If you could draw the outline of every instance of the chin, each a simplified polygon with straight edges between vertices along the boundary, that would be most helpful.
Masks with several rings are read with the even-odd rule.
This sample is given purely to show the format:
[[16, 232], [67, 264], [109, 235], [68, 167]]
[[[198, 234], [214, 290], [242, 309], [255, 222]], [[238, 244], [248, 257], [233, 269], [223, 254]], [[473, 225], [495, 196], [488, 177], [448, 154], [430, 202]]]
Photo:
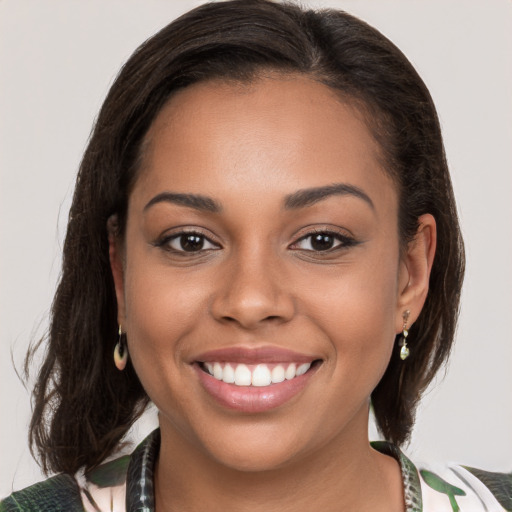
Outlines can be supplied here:
[[218, 464], [235, 471], [244, 472], [264, 472], [276, 470], [286, 466], [290, 463], [290, 452], [281, 449], [277, 446], [266, 446], [258, 448], [255, 445], [254, 449], [245, 449], [241, 450], [233, 449], [233, 447], [220, 449], [210, 453], [215, 459]]
[[207, 436], [202, 439], [197, 439], [201, 445], [201, 451], [218, 464], [236, 471], [249, 472], [260, 472], [276, 470], [286, 466], [303, 457], [308, 450], [308, 439], [303, 437], [305, 428], [281, 428], [277, 425], [261, 424], [239, 426], [234, 429], [225, 429], [221, 432], [210, 431]]

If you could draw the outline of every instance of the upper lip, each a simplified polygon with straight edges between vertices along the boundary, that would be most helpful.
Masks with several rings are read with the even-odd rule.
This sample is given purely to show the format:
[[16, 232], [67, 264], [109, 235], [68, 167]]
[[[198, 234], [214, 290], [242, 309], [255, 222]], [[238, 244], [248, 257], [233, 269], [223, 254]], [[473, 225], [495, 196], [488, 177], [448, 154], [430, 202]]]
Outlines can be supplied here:
[[229, 362], [250, 364], [290, 362], [301, 363], [309, 363], [319, 358], [319, 357], [296, 352], [278, 347], [268, 346], [252, 348], [239, 346], [237, 347], [229, 347], [217, 349], [202, 353], [193, 359], [196, 362]]

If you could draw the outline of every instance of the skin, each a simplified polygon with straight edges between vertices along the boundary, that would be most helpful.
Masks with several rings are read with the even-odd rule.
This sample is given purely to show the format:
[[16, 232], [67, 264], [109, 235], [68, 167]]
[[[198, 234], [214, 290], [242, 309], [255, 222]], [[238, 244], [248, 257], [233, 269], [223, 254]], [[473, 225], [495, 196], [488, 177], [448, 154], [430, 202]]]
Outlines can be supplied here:
[[[125, 240], [110, 239], [110, 253], [119, 309], [119, 322], [126, 330], [130, 357], [145, 389], [159, 410], [162, 444], [155, 477], [157, 511], [207, 509], [211, 511], [365, 510], [398, 511], [404, 509], [401, 475], [396, 461], [371, 449], [367, 435], [369, 397], [387, 367], [396, 336], [402, 329], [404, 310], [410, 310], [409, 325], [417, 318], [425, 300], [435, 247], [435, 222], [429, 214], [421, 217], [416, 239], [401, 253], [397, 227], [397, 189], [382, 167], [379, 148], [358, 111], [327, 87], [302, 76], [261, 76], [249, 85], [209, 82], [197, 84], [178, 92], [161, 111], [147, 134], [141, 173], [130, 196]], [[220, 407], [204, 390], [191, 363], [204, 351], [235, 346], [254, 348], [268, 345], [289, 349], [321, 359], [321, 364], [304, 389], [286, 404], [263, 413], [249, 414]], [[334, 194], [302, 208], [285, 209], [285, 198], [299, 190], [335, 184], [347, 184], [364, 192], [373, 204], [353, 194]], [[206, 195], [221, 205], [221, 212], [207, 212], [167, 201], [149, 202], [163, 192]], [[207, 237], [203, 251], [180, 252], [179, 238], [171, 239], [185, 227]], [[312, 251], [310, 235], [319, 231], [336, 233], [335, 247], [328, 251]]]

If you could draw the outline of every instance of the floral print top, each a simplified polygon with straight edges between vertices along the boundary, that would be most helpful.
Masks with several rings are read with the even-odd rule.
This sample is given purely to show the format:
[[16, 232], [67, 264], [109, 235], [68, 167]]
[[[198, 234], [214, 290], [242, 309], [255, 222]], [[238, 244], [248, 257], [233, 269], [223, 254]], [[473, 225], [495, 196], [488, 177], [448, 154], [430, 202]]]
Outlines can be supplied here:
[[[74, 476], [60, 475], [13, 494], [0, 503], [0, 512], [24, 511], [29, 512], [47, 511], [86, 512], [154, 512], [153, 472], [160, 445], [160, 432], [157, 428], [137, 448], [132, 454], [106, 463], [86, 475], [82, 472]], [[395, 446], [385, 441], [372, 442], [373, 448], [394, 458], [399, 462], [402, 474], [406, 512], [495, 512], [512, 511], [512, 473], [494, 473], [463, 466], [446, 467], [442, 472], [419, 469]]]

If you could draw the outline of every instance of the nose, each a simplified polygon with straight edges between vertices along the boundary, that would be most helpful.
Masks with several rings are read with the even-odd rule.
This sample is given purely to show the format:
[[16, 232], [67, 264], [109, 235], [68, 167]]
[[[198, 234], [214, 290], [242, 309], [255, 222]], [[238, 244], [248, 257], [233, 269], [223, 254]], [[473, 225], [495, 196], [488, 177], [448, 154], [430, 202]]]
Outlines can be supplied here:
[[235, 324], [247, 330], [253, 330], [271, 323], [277, 324], [287, 322], [293, 317], [295, 309], [293, 298], [290, 292], [285, 274], [278, 264], [269, 257], [258, 256], [253, 253], [250, 257], [241, 255], [234, 261], [227, 263], [226, 272], [219, 273], [218, 277], [220, 284], [217, 292], [211, 304], [212, 314], [218, 321]]

